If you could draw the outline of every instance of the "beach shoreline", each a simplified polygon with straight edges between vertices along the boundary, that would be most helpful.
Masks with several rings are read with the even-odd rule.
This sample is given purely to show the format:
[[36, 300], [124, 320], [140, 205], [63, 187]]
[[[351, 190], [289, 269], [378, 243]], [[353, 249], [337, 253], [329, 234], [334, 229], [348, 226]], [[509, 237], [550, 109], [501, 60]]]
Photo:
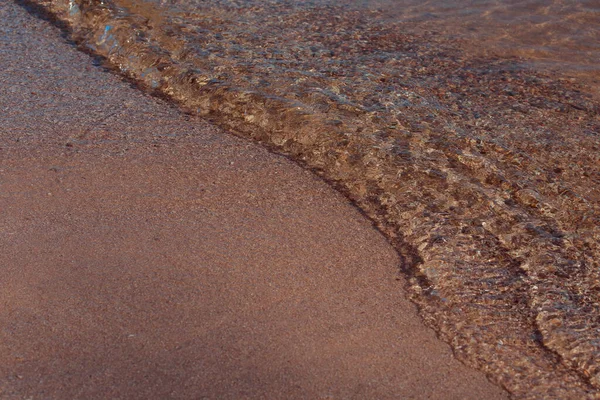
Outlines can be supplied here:
[[145, 91], [161, 93], [193, 115], [206, 116], [225, 129], [254, 140], [300, 163], [329, 181], [373, 220], [404, 259], [411, 299], [418, 305], [422, 317], [453, 349], [458, 359], [483, 371], [519, 398], [593, 398], [600, 384], [600, 366], [594, 361], [599, 353], [597, 308], [598, 298], [600, 239], [600, 166], [598, 156], [600, 125], [597, 103], [578, 88], [582, 85], [525, 66], [521, 59], [474, 56], [462, 50], [455, 40], [430, 29], [410, 33], [402, 21], [390, 20], [382, 9], [357, 10], [325, 2], [298, 2], [291, 8], [288, 1], [257, 2], [173, 0], [168, 3], [131, 0], [111, 0], [99, 2], [37, 1], [67, 25], [70, 37], [89, 51], [104, 58], [105, 64], [136, 81]]
[[392, 247], [348, 201], [306, 170], [247, 141], [238, 139], [197, 117], [182, 114], [167, 103], [143, 94], [115, 75], [104, 71], [62, 38], [59, 31], [12, 3], [0, 4], [3, 64], [0, 93], [3, 115], [0, 128], [0, 327], [0, 398], [130, 398], [352, 398], [507, 398], [507, 393], [490, 383], [482, 373], [466, 367], [454, 358], [450, 348], [425, 327], [407, 298], [405, 277], [399, 271], [400, 260]]

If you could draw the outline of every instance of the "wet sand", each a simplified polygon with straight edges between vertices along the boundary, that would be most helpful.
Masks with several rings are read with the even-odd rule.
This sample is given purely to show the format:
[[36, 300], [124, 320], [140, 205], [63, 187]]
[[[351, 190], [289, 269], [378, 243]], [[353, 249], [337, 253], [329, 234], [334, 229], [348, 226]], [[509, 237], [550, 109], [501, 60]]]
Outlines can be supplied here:
[[599, 345], [600, 227], [598, 136], [600, 129], [597, 103], [581, 90], [581, 83], [524, 67], [517, 59], [474, 57], [454, 40], [436, 31], [409, 32], [404, 22], [391, 20], [384, 10], [361, 11], [300, 1], [172, 0], [168, 2], [147, 0], [19, 0], [50, 15], [64, 27], [67, 36], [104, 59], [111, 68], [132, 79], [146, 91], [157, 91], [194, 115], [207, 116], [222, 128], [261, 142], [327, 178], [372, 219], [404, 258], [403, 268], [409, 275], [409, 294], [427, 325], [434, 328], [461, 361], [484, 372], [518, 398], [597, 398], [600, 385]]
[[0, 86], [0, 399], [182, 398], [504, 398], [507, 394], [487, 381], [483, 375], [455, 361], [448, 347], [422, 324], [404, 289], [406, 281], [399, 271], [402, 262], [389, 244], [353, 206], [321, 181], [289, 161], [221, 131], [198, 118], [182, 115], [165, 103], [129, 87], [126, 82], [94, 65], [91, 59], [66, 43], [55, 28], [34, 18], [13, 3], [1, 3], [0, 50], [3, 68]]

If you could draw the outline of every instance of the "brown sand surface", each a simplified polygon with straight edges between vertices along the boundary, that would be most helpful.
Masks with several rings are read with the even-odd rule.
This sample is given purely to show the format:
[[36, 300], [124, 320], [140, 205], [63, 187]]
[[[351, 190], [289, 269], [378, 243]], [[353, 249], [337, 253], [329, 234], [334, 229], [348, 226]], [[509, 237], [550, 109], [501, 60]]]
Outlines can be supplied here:
[[0, 3], [0, 299], [0, 399], [334, 398], [387, 398], [490, 399], [507, 397], [503, 391], [489, 383], [483, 375], [455, 361], [448, 347], [420, 322], [413, 305], [406, 298], [399, 257], [367, 220], [341, 196], [308, 172], [285, 159], [225, 133], [199, 119], [184, 116], [160, 100], [150, 98], [92, 64], [92, 59], [68, 45], [50, 25], [34, 18], [11, 2]]

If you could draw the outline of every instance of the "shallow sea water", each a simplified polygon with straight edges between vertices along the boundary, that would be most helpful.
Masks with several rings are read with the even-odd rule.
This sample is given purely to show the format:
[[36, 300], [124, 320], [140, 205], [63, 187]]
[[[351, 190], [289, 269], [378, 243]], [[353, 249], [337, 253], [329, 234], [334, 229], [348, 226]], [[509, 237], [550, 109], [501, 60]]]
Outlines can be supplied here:
[[409, 278], [409, 290], [422, 315], [465, 363], [480, 369], [518, 398], [600, 398], [600, 107], [598, 101], [600, 53], [600, 5], [594, 1], [468, 1], [316, 0], [312, 1], [260, 0], [20, 0], [21, 4], [40, 5], [69, 26], [74, 39], [84, 48], [106, 58], [107, 64], [138, 81], [143, 88], [168, 96], [188, 112], [200, 114], [240, 135], [250, 137], [312, 169], [343, 192], [377, 223], [403, 257], [402, 268]]

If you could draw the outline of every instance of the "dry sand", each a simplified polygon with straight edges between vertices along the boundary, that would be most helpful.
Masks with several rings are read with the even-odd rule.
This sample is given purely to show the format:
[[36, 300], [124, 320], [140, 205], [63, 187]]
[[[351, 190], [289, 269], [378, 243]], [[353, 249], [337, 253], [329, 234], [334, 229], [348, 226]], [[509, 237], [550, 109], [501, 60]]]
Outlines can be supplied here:
[[406, 299], [399, 258], [388, 243], [352, 205], [313, 175], [285, 159], [221, 131], [201, 120], [184, 116], [160, 100], [150, 98], [92, 63], [92, 59], [67, 44], [56, 29], [9, 2], [0, 3], [0, 277], [0, 399], [338, 398], [505, 399], [506, 393], [489, 383], [483, 375], [462, 365], [420, 320], [413, 305]]

